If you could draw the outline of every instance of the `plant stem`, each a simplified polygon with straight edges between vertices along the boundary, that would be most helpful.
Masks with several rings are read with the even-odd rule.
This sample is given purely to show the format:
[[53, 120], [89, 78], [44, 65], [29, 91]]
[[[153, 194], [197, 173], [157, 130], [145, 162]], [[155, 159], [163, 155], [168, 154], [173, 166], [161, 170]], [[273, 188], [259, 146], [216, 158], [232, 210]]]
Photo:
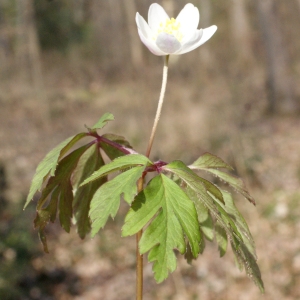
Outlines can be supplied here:
[[152, 148], [153, 142], [157, 127], [159, 119], [160, 119], [161, 112], [164, 99], [165, 92], [166, 88], [168, 71], [168, 65], [169, 55], [168, 55], [164, 57], [166, 58], [165, 59], [163, 71], [163, 76], [161, 90], [158, 105], [154, 122], [151, 134], [148, 145], [146, 153], [146, 156], [149, 157]]
[[[143, 296], [143, 256], [139, 251], [139, 242], [141, 238], [143, 232], [142, 228], [136, 235], [136, 300], [142, 300]], [[138, 182], [138, 192], [139, 192], [143, 190], [144, 178], [145, 177], [141, 177]]]
[[[163, 72], [163, 76], [161, 90], [158, 105], [150, 138], [148, 144], [146, 155], [149, 158], [153, 143], [155, 134], [160, 117], [167, 83], [168, 66], [169, 54], [165, 58]], [[139, 249], [139, 242], [142, 236], [143, 230], [140, 230], [136, 235], [136, 300], [143, 300], [143, 255], [140, 254]], [[138, 182], [138, 192], [143, 191], [144, 179], [143, 175]]]

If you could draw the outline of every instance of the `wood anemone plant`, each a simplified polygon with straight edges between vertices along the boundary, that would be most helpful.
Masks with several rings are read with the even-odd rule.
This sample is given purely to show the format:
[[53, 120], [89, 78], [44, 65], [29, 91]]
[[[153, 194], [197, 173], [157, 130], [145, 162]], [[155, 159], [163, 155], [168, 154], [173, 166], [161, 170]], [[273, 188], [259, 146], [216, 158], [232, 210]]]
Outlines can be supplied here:
[[[136, 235], [136, 299], [141, 300], [143, 296], [143, 255], [148, 252], [148, 261], [153, 263], [154, 278], [159, 283], [166, 279], [176, 268], [176, 260], [175, 249], [190, 262], [205, 250], [205, 239], [210, 241], [216, 239], [221, 257], [225, 254], [229, 242], [240, 270], [244, 268], [251, 279], [257, 284], [262, 292], [264, 288], [255, 253], [255, 245], [247, 224], [235, 205], [231, 194], [215, 184], [200, 176], [197, 171], [206, 171], [220, 179], [222, 183], [226, 183], [235, 191], [239, 193], [253, 204], [256, 204], [241, 180], [227, 172], [233, 169], [220, 158], [210, 153], [205, 153], [190, 165], [178, 160], [170, 162], [150, 160], [150, 155], [163, 103], [167, 80], [169, 54], [185, 54], [206, 42], [216, 31], [216, 26], [198, 30], [199, 14], [198, 9], [191, 4], [187, 4], [175, 19], [170, 19], [162, 7], [157, 4], [151, 4], [149, 11], [149, 26], [137, 12], [136, 20], [141, 40], [154, 54], [164, 56], [163, 81], [156, 114], [146, 153], [145, 155], [137, 153], [126, 139], [114, 134], [100, 134], [104, 126], [115, 117], [111, 114], [106, 112], [94, 126], [69, 138], [50, 151], [38, 166], [32, 182], [25, 206], [29, 204], [37, 192], [41, 191], [37, 204], [36, 215], [34, 222], [46, 252], [48, 252], [46, 237], [44, 231], [47, 224], [55, 221], [57, 216], [63, 229], [68, 233], [73, 219], [79, 235], [83, 239], [89, 232], [93, 238], [100, 229], [104, 227], [109, 217], [115, 218], [122, 198], [128, 205], [128, 211], [122, 229], [122, 237]], [[75, 145], [84, 138], [89, 138], [89, 142], [76, 148]], [[107, 164], [103, 158], [103, 152], [110, 160]], [[114, 173], [115, 177], [109, 180], [108, 175]], [[149, 173], [153, 179], [146, 180]]]

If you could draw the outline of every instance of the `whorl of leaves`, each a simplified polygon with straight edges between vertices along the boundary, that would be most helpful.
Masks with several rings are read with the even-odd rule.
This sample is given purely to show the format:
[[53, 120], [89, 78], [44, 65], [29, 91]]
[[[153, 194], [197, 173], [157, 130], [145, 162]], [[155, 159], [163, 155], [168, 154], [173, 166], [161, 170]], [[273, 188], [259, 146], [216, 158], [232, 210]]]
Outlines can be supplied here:
[[[140, 254], [148, 253], [148, 260], [153, 263], [154, 276], [157, 282], [161, 282], [176, 269], [176, 250], [190, 262], [205, 250], [205, 240], [216, 241], [221, 256], [225, 255], [228, 244], [230, 244], [240, 269], [244, 268], [251, 279], [257, 284], [262, 292], [264, 289], [259, 268], [256, 261], [255, 247], [254, 242], [246, 222], [236, 207], [231, 194], [195, 173], [201, 171], [209, 172], [220, 179], [221, 184], [226, 184], [254, 204], [254, 200], [247, 191], [242, 180], [224, 171], [232, 171], [231, 167], [218, 157], [208, 153], [201, 156], [189, 167], [180, 161], [174, 161], [168, 164], [161, 162], [154, 163], [146, 157], [132, 150], [129, 143], [122, 137], [111, 134], [99, 136], [97, 131], [103, 128], [109, 120], [113, 120], [113, 116], [107, 113], [93, 126], [86, 131], [69, 138], [50, 151], [38, 166], [32, 182], [25, 206], [31, 201], [36, 193], [40, 191], [37, 203], [37, 213], [34, 222], [46, 252], [48, 251], [44, 227], [50, 222], [55, 222], [57, 216], [63, 229], [69, 233], [73, 221], [76, 225], [79, 236], [83, 239], [89, 232], [93, 237], [105, 225], [109, 217], [115, 218], [122, 198], [129, 206], [122, 232], [123, 237], [133, 235], [143, 229], [144, 231], [139, 243]], [[138, 189], [138, 181], [145, 178], [149, 171], [158, 173], [143, 188]], [[87, 137], [95, 139], [70, 152], [71, 148], [79, 141]], [[103, 153], [112, 161], [105, 165]], [[110, 173], [116, 176], [108, 180]]]

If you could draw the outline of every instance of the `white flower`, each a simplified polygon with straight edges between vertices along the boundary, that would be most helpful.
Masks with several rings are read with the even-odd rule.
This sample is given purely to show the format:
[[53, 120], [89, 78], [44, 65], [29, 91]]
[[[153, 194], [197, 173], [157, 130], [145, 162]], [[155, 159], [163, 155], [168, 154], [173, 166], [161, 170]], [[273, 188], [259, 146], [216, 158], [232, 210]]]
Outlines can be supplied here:
[[153, 3], [150, 7], [148, 13], [148, 24], [138, 12], [136, 15], [136, 21], [139, 35], [142, 41], [152, 53], [159, 56], [172, 54], [175, 55], [183, 54], [191, 51], [200, 46], [210, 39], [217, 29], [217, 26], [214, 25], [204, 29], [197, 29], [200, 18], [199, 12], [197, 7], [190, 3], [185, 5], [179, 14], [176, 19], [172, 18], [170, 19], [164, 9], [158, 3]]

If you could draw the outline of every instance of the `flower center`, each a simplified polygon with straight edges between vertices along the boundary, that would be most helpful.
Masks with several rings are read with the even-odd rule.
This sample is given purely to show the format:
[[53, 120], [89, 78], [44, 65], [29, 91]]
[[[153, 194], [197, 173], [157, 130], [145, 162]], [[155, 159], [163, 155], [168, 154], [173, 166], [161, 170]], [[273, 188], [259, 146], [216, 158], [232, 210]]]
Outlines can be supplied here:
[[166, 33], [172, 35], [180, 42], [181, 42], [183, 36], [180, 30], [180, 26], [181, 26], [180, 22], [176, 21], [176, 19], [172, 18], [171, 19], [167, 19], [165, 23], [161, 22], [159, 26], [159, 28], [157, 34], [158, 35], [161, 33]]

